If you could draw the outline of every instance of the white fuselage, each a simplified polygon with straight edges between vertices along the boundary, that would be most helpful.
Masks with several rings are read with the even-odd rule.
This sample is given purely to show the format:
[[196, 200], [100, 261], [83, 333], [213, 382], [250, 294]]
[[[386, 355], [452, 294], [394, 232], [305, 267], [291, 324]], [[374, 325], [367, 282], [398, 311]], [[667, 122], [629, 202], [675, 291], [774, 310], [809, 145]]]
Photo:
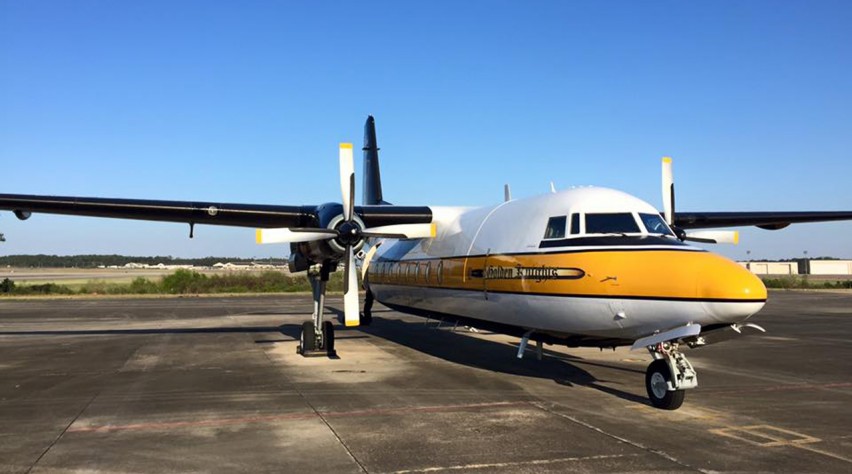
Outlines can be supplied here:
[[761, 309], [767, 296], [762, 282], [736, 263], [679, 241], [659, 219], [659, 213], [653, 206], [619, 191], [603, 188], [578, 188], [481, 208], [433, 207], [433, 222], [437, 224], [436, 238], [409, 240], [384, 240], [369, 265], [368, 286], [378, 301], [404, 311], [456, 316], [522, 328], [540, 333], [591, 341], [631, 341], [658, 331], [696, 322], [704, 326], [740, 322]]

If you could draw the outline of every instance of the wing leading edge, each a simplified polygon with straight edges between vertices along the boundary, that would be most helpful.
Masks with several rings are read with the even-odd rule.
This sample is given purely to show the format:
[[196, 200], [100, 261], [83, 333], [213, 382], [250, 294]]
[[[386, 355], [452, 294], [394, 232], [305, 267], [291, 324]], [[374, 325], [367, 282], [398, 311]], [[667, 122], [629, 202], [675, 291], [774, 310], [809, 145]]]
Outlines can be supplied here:
[[785, 228], [791, 224], [800, 223], [852, 220], [852, 211], [795, 212], [679, 212], [675, 213], [674, 222], [676, 227], [684, 229], [719, 228], [727, 227], [756, 226], [764, 229], [773, 230]]
[[[271, 228], [288, 228], [317, 226], [317, 205], [289, 206], [203, 202], [55, 196], [0, 194], [0, 210], [14, 211], [19, 217], [34, 213], [42, 213], [143, 220], [244, 227]], [[355, 211], [367, 225], [374, 227], [394, 224], [429, 223], [432, 217], [431, 208], [423, 206], [356, 206]]]

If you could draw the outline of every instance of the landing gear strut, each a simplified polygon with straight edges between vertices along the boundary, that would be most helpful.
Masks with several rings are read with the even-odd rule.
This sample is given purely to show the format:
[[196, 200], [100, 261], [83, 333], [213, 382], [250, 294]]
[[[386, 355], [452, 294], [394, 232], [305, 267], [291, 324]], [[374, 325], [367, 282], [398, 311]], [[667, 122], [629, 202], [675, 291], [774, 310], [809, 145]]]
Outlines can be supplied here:
[[367, 285], [364, 286], [367, 288], [363, 310], [360, 316], [360, 325], [369, 326], [372, 322], [372, 316], [371, 312], [374, 300], [374, 296], [372, 292]]
[[675, 410], [681, 406], [685, 397], [685, 390], [697, 387], [697, 374], [685, 356], [679, 351], [677, 342], [664, 342], [648, 348], [655, 360], [649, 366], [646, 372], [646, 389], [652, 405], [658, 408], [669, 410]]
[[332, 321], [323, 321], [326, 288], [330, 273], [334, 270], [334, 264], [324, 263], [308, 270], [308, 277], [311, 284], [314, 304], [313, 309], [312, 320], [303, 322], [300, 338], [300, 343], [297, 352], [303, 356], [308, 357], [322, 356], [335, 357], [336, 353], [334, 346], [334, 327]]

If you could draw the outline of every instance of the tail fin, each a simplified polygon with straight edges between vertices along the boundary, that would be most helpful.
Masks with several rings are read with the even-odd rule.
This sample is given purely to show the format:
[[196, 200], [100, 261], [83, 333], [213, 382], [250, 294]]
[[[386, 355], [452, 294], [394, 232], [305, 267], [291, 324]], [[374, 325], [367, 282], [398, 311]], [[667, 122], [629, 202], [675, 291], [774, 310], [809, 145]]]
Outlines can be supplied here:
[[383, 200], [379, 161], [375, 127], [375, 121], [373, 116], [368, 116], [365, 126], [364, 133], [364, 145], [363, 150], [364, 154], [363, 187], [363, 205], [377, 205], [390, 204]]

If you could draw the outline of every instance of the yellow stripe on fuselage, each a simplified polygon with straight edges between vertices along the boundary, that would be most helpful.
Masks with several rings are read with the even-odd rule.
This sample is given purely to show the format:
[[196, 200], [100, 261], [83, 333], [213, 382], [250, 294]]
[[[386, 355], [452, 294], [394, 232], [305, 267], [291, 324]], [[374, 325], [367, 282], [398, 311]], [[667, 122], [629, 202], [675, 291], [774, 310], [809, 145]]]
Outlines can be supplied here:
[[766, 300], [766, 290], [761, 281], [747, 270], [734, 262], [709, 252], [670, 250], [593, 250], [577, 252], [462, 257], [394, 262], [380, 260], [370, 265], [370, 283], [388, 284], [509, 293], [608, 297], [743, 301]]

